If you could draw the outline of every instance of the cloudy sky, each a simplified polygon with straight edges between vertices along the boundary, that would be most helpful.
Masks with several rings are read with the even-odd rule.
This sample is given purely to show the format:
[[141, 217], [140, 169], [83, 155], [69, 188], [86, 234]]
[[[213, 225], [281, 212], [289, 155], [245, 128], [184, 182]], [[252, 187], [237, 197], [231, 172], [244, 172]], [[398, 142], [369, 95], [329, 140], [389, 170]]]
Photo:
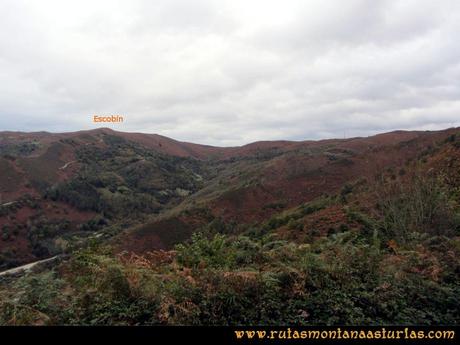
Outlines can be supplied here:
[[394, 129], [438, 129], [460, 125], [460, 0], [423, 1], [329, 0], [272, 1], [268, 0], [146, 0], [102, 1], [0, 0], [0, 130], [46, 131], [70, 131], [97, 127], [92, 121], [92, 114], [123, 114], [126, 122], [109, 126], [117, 130], [157, 133], [181, 140], [224, 146], [242, 144], [258, 140], [289, 139], [297, 140], [336, 137], [364, 136]]

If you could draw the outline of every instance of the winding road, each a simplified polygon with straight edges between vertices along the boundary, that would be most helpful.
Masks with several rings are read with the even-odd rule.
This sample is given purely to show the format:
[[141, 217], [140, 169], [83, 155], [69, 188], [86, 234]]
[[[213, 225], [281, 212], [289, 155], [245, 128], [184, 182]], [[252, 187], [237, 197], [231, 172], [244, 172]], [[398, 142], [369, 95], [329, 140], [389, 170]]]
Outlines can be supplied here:
[[77, 162], [75, 159], [74, 161], [72, 161], [65, 163], [65, 165], [59, 168], [60, 170], [64, 170], [70, 165]]
[[0, 273], [0, 277], [5, 276], [11, 275], [15, 275], [29, 272], [31, 269], [38, 265], [44, 264], [45, 263], [54, 261], [61, 257], [59, 255], [46, 259], [37, 261], [24, 265], [20, 266], [1, 272]]

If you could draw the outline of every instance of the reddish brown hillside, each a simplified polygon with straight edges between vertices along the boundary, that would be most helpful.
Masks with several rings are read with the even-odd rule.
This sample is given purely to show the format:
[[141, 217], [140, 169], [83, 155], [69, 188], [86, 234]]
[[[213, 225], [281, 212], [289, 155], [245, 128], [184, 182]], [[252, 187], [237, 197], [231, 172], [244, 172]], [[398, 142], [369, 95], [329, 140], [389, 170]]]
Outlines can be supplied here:
[[[102, 152], [108, 148], [105, 138], [121, 138], [138, 144], [145, 148], [168, 156], [196, 158], [211, 171], [206, 177], [198, 176], [202, 182], [198, 191], [183, 197], [182, 203], [172, 210], [173, 217], [164, 216], [159, 220], [153, 220], [128, 232], [123, 238], [126, 248], [144, 250], [168, 247], [190, 235], [199, 226], [210, 220], [192, 213], [197, 209], [206, 209], [213, 217], [222, 218], [225, 222], [247, 223], [263, 221], [277, 213], [322, 196], [339, 194], [346, 184], [354, 184], [358, 181], [373, 182], [383, 171], [397, 174], [411, 163], [425, 157], [427, 169], [443, 167], [447, 174], [458, 167], [458, 146], [444, 144], [452, 134], [459, 133], [459, 128], [433, 132], [413, 132], [399, 131], [363, 138], [338, 139], [296, 142], [290, 141], [258, 142], [239, 147], [224, 148], [181, 142], [154, 134], [126, 133], [103, 128], [94, 130], [57, 134], [42, 132], [31, 133], [9, 132], [0, 132], [0, 185], [1, 203], [13, 202], [27, 193], [33, 198], [40, 198], [44, 190], [60, 182], [73, 178], [84, 165], [76, 155], [77, 150], [86, 147], [98, 148]], [[87, 220], [89, 216], [63, 203], [55, 203], [55, 207], [66, 217], [66, 208], [69, 220], [76, 223]], [[169, 177], [168, 187], [154, 193], [180, 193], [184, 191], [180, 184], [174, 185], [175, 177]], [[17, 224], [24, 225], [30, 218], [27, 208], [18, 212]], [[10, 245], [20, 252], [25, 250], [21, 241], [27, 233], [16, 235], [17, 245]], [[131, 167], [144, 166], [144, 160], [134, 155]], [[184, 217], [183, 210], [190, 210], [190, 214]], [[151, 174], [156, 175], [161, 170], [151, 170]], [[4, 224], [14, 221], [2, 219]]]
[[[263, 221], [284, 209], [288, 209], [313, 200], [323, 195], [338, 195], [346, 184], [353, 185], [364, 182], [371, 184], [378, 180], [381, 173], [394, 174], [402, 174], [427, 153], [429, 157], [429, 164], [422, 167], [426, 170], [436, 166], [445, 166], [449, 169], [457, 165], [458, 147], [443, 145], [450, 135], [460, 132], [457, 128], [443, 131], [433, 132], [409, 132], [399, 131], [366, 138], [355, 138], [343, 140], [330, 140], [302, 142], [257, 143], [238, 148], [228, 149], [224, 156], [230, 157], [240, 149], [241, 156], [233, 156], [240, 159], [235, 162], [227, 163], [219, 176], [207, 184], [204, 189], [184, 201], [180, 208], [193, 210], [198, 205], [210, 210], [214, 217], [221, 217], [227, 222], [246, 223]], [[159, 234], [164, 233], [165, 219], [160, 222], [153, 221], [142, 227], [142, 236], [136, 229], [127, 235], [124, 242], [131, 242], [131, 235], [135, 237], [137, 243], [142, 242], [141, 238], [149, 238], [151, 248], [164, 248], [164, 242]], [[334, 209], [335, 215], [329, 215], [327, 208], [319, 215], [325, 219], [331, 219], [325, 228], [330, 226], [336, 218], [343, 221], [343, 214]], [[169, 222], [174, 223], [187, 224], [182, 213], [171, 216]], [[196, 228], [206, 223], [207, 219], [203, 218], [201, 222], [194, 221]], [[185, 231], [181, 225], [177, 230], [190, 233], [189, 226]], [[306, 225], [317, 220], [306, 220]], [[145, 244], [138, 249], [146, 250]]]

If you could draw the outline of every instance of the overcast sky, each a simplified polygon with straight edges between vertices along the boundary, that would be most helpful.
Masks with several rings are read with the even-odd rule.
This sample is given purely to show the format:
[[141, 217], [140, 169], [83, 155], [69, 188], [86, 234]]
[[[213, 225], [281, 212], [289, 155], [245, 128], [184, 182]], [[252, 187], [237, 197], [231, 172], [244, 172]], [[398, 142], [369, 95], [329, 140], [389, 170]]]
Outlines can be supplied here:
[[102, 1], [0, 0], [0, 130], [46, 131], [67, 131], [94, 128], [92, 114], [123, 114], [126, 122], [110, 126], [117, 130], [157, 133], [181, 140], [224, 146], [242, 144], [258, 140], [291, 139], [295, 140], [337, 137], [363, 136], [395, 129], [439, 129], [460, 125], [460, 0], [423, 1], [329, 0], [272, 1], [268, 0], [146, 0]]

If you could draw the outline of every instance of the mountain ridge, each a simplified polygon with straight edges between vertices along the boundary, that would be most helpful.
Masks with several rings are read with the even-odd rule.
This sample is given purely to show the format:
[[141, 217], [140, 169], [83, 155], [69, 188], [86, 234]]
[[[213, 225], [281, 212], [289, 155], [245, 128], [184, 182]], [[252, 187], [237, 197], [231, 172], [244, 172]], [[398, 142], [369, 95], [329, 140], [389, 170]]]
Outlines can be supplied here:
[[431, 132], [391, 132], [370, 137], [298, 142], [261, 142], [235, 148], [218, 148], [182, 143], [153, 135], [127, 134], [106, 130], [80, 132], [69, 135], [31, 134], [0, 134], [0, 272], [6, 272], [0, 278], [0, 324], [217, 324], [271, 323], [302, 324], [429, 324], [458, 322], [458, 281], [460, 264], [460, 128]]
[[[430, 168], [439, 169], [447, 158], [444, 150], [449, 147], [451, 157], [458, 157], [456, 146], [446, 146], [445, 141], [453, 135], [456, 141], [460, 128], [451, 128], [440, 131], [396, 131], [365, 137], [311, 141], [261, 141], [237, 147], [217, 147], [181, 142], [155, 134], [117, 132], [106, 128], [65, 133], [46, 133], [0, 132], [0, 205], [5, 209], [0, 217], [0, 227], [6, 227], [5, 240], [0, 242], [0, 251], [8, 251], [7, 256], [19, 258], [18, 264], [59, 253], [59, 246], [53, 242], [62, 235], [66, 238], [73, 233], [82, 235], [80, 228], [105, 228], [96, 223], [110, 221], [118, 226], [124, 217], [127, 225], [114, 231], [124, 244], [121, 249], [140, 250], [165, 249], [185, 239], [211, 219], [217, 219], [225, 223], [247, 224], [266, 221], [275, 214], [326, 195], [336, 195], [348, 185], [355, 185], [357, 180], [366, 180], [371, 186], [375, 178], [390, 169], [396, 174], [414, 170], [414, 162], [419, 161], [424, 154], [434, 162]], [[44, 239], [31, 235], [38, 228], [48, 229]], [[65, 219], [67, 230], [57, 229]]]
[[119, 131], [106, 127], [101, 127], [94, 129], [65, 132], [52, 132], [42, 131], [34, 132], [12, 131], [0, 131], [0, 138], [2, 141], [15, 139], [46, 138], [48, 137], [58, 139], [72, 138], [87, 135], [107, 134], [119, 136], [131, 140], [136, 141], [148, 147], [168, 154], [180, 156], [190, 156], [203, 159], [214, 156], [231, 157], [258, 149], [292, 147], [311, 144], [324, 144], [330, 142], [344, 142], [364, 140], [371, 140], [379, 138], [387, 138], [391, 140], [403, 138], [409, 136], [425, 134], [432, 134], [444, 132], [457, 131], [460, 127], [453, 127], [441, 130], [396, 130], [368, 136], [361, 136], [346, 138], [333, 138], [314, 140], [310, 139], [300, 140], [262, 140], [236, 146], [217, 146], [181, 141], [158, 134], [154, 133], [130, 132]]

